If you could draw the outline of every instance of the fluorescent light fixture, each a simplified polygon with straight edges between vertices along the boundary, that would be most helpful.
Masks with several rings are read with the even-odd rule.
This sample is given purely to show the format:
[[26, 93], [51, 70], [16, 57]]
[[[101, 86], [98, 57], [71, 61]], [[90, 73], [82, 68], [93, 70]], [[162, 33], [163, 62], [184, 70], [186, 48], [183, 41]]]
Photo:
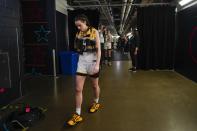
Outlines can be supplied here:
[[178, 3], [182, 6], [183, 6], [187, 4], [192, 1], [194, 0], [182, 0]]
[[129, 36], [133, 34], [130, 32], [125, 36]]
[[117, 35], [114, 35], [111, 37], [115, 38], [119, 38], [121, 36]]

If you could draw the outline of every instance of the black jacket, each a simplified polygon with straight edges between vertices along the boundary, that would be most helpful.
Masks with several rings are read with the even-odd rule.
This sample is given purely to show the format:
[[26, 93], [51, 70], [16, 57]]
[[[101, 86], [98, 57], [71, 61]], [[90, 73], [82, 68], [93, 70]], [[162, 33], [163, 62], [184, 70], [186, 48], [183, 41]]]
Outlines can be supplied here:
[[137, 36], [133, 36], [129, 39], [128, 43], [130, 48], [134, 48], [138, 47], [139, 49], [140, 40], [139, 42], [139, 37]]

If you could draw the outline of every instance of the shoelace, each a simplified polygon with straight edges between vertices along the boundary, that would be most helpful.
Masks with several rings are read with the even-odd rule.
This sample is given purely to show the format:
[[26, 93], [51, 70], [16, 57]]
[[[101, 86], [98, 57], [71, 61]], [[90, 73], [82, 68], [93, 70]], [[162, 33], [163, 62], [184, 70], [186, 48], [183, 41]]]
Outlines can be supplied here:
[[92, 107], [92, 109], [97, 109], [98, 108], [96, 103], [94, 103]]
[[72, 119], [72, 121], [76, 122], [78, 117], [75, 113]]

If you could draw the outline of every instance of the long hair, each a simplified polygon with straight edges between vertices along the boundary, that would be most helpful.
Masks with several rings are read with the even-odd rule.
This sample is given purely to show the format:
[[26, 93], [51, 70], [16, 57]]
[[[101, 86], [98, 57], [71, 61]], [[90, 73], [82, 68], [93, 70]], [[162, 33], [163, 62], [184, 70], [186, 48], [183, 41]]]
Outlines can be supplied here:
[[89, 26], [90, 26], [90, 23], [87, 16], [83, 14], [79, 15], [75, 17], [75, 21], [78, 21], [79, 20], [83, 22], [86, 22], [86, 25]]

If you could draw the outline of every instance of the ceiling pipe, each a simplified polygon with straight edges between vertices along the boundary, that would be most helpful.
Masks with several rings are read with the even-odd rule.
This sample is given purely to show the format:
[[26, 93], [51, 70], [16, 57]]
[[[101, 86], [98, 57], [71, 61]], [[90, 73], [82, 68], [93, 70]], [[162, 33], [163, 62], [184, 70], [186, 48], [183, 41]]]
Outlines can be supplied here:
[[[98, 7], [102, 7], [100, 6], [105, 7], [121, 7], [125, 5], [126, 4], [110, 4], [112, 5], [106, 4], [102, 4], [100, 5], [87, 5], [75, 6], [71, 6], [69, 7], [76, 8], [83, 8]], [[140, 4], [128, 4], [130, 5], [142, 7], [153, 6], [161, 5], [165, 5], [176, 6], [176, 5], [172, 3], [173, 4], [169, 3], [144, 3]]]
[[127, 0], [123, 0], [124, 6], [122, 8], [121, 15], [121, 19], [119, 32], [122, 33], [123, 21], [125, 13], [126, 6], [127, 4]]
[[[136, 22], [137, 17], [136, 19], [137, 16], [134, 16], [130, 15], [131, 19], [127, 21], [127, 23], [124, 29], [124, 33], [123, 31], [124, 34], [130, 31], [131, 27], [133, 26], [134, 22]], [[130, 14], [133, 14], [133, 10], [132, 13]], [[134, 12], [135, 14], [135, 11]], [[134, 21], [133, 22], [133, 20], [134, 20]]]
[[[76, 0], [72, 2], [80, 4], [80, 7], [83, 7], [82, 3], [83, 4], [88, 3], [92, 3], [96, 2], [98, 4], [96, 5], [92, 5], [87, 7], [96, 7], [94, 6], [99, 7], [100, 7], [100, 8], [104, 15], [107, 19], [109, 25], [112, 25], [113, 29], [113, 30], [116, 34], [117, 32], [115, 28], [114, 21], [111, 14], [110, 13], [109, 7], [105, 6], [103, 7], [101, 4], [100, 0], [90, 0], [92, 1], [88, 0], [82, 0], [78, 1], [80, 0]], [[107, 5], [107, 4], [106, 0], [103, 0], [104, 4]], [[88, 6], [86, 5], [85, 5], [86, 7]]]
[[[134, 4], [132, 4], [136, 1], [134, 0], [132, 1], [133, 2], [128, 4], [131, 4], [131, 8], [129, 13], [128, 11], [128, 15], [126, 21], [125, 19], [124, 28], [123, 34], [128, 33], [126, 32], [130, 32], [130, 30], [133, 25], [133, 19], [136, 19], [135, 16], [133, 16], [135, 12], [135, 7], [139, 5], [137, 4], [138, 5]], [[141, 4], [142, 6], [142, 3], [138, 3]], [[151, 4], [150, 2], [149, 4]]]
[[[101, 6], [101, 9], [103, 13], [107, 19], [110, 25], [112, 22], [112, 20], [109, 14], [109, 12], [107, 9], [108, 12], [106, 12], [104, 8]], [[99, 0], [98, 0], [96, 0], [97, 4], [98, 2], [100, 6], [101, 4]], [[105, 0], [104, 2], [106, 2]]]
[[[101, 6], [101, 2], [98, 0], [93, 0], [95, 1], [99, 4], [102, 11], [106, 18], [107, 18], [108, 24], [112, 26], [112, 29], [115, 34], [117, 34], [116, 27], [115, 29], [114, 21], [111, 14], [110, 13], [109, 8], [107, 7], [105, 7], [105, 10], [103, 6]], [[107, 0], [102, 1], [104, 2], [104, 4], [108, 3], [105, 1]]]
[[[125, 16], [123, 22], [123, 30], [125, 26], [125, 24], [126, 22], [129, 14], [131, 10], [132, 6], [131, 4], [128, 4], [127, 9], [125, 13]], [[128, 3], [132, 3], [133, 1], [134, 0], [129, 0]]]

